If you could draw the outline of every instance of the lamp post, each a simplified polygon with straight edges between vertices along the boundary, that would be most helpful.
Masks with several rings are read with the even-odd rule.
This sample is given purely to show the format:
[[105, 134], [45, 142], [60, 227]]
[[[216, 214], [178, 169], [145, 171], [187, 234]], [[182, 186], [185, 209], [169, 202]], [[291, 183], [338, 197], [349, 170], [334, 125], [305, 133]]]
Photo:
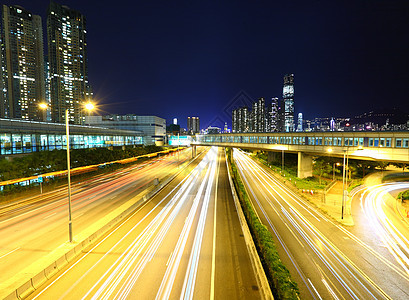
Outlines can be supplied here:
[[178, 133], [178, 144], [177, 153], [178, 157], [177, 155], [178, 159], [178, 165], [177, 163], [179, 169], [179, 154], [180, 140], [180, 133]]
[[72, 225], [72, 217], [71, 196], [71, 189], [70, 168], [70, 153], [69, 132], [69, 111], [67, 108], [65, 111], [66, 131], [66, 136], [67, 148], [66, 146], [67, 152], [67, 166], [68, 186], [68, 199], [69, 219], [69, 240], [70, 244], [73, 240]]
[[44, 119], [41, 121], [46, 121], [46, 117], [47, 113], [46, 110], [48, 107], [48, 105], [47, 104], [43, 102], [44, 103], [39, 103], [38, 105], [40, 109], [44, 111], [43, 114], [42, 118]]
[[345, 192], [345, 170], [346, 170], [345, 166], [346, 154], [347, 150], [344, 150], [343, 161], [343, 178], [342, 195], [342, 204], [341, 215], [341, 219], [343, 219], [344, 211]]
[[[67, 161], [67, 166], [68, 188], [68, 203], [69, 223], [68, 221], [69, 229], [69, 243], [73, 242], [72, 218], [71, 192], [71, 181], [70, 174], [71, 176], [70, 167], [70, 147], [69, 126], [69, 109], [66, 109], [65, 112], [66, 137]], [[92, 103], [88, 102], [85, 106], [85, 108], [89, 111], [93, 109], [94, 109], [94, 105]], [[46, 105], [41, 105], [40, 108], [45, 109], [49, 107]]]

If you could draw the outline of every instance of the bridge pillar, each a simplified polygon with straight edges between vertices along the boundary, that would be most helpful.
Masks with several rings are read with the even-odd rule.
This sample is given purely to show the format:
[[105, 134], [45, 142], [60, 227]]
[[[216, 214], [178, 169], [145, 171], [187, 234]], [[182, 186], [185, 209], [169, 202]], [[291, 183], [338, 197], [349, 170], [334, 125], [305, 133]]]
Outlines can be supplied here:
[[193, 145], [192, 148], [192, 157], [193, 159], [196, 155], [196, 145]]
[[302, 178], [304, 178], [312, 176], [312, 156], [310, 155], [308, 155], [302, 152], [298, 152], [298, 160], [297, 177]]

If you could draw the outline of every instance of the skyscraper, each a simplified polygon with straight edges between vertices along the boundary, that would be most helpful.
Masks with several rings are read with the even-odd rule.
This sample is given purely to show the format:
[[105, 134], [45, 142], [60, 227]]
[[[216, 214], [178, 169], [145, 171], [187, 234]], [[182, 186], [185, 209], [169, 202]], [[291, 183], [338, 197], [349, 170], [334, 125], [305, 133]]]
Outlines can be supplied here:
[[272, 101], [268, 108], [267, 117], [267, 122], [266, 132], [276, 132], [280, 129], [278, 128], [279, 124], [279, 109], [278, 98], [272, 98]]
[[3, 5], [2, 10], [2, 55], [1, 59], [2, 65], [2, 89], [0, 105], [0, 116], [8, 118], [21, 118], [27, 120], [43, 120], [44, 113], [39, 109], [38, 104], [45, 101], [45, 83], [44, 68], [43, 35], [41, 17], [33, 14], [19, 6], [11, 6]]
[[232, 132], [235, 133], [241, 133], [248, 132], [249, 130], [249, 112], [247, 107], [241, 107], [234, 110], [233, 109], [232, 116]]
[[200, 132], [200, 122], [199, 117], [188, 117], [187, 124], [187, 129], [189, 134], [195, 134]]
[[82, 123], [83, 109], [83, 103], [88, 102], [91, 95], [88, 79], [87, 56], [86, 21], [84, 16], [81, 13], [51, 1], [48, 9], [47, 20], [48, 54], [50, 73], [51, 78], [50, 83], [50, 92], [52, 111], [52, 120], [55, 122], [65, 122], [65, 110], [68, 109], [70, 122], [77, 124]]
[[303, 115], [302, 113], [298, 113], [297, 129], [296, 131], [298, 132], [302, 132], [303, 130]]
[[281, 109], [283, 124], [283, 131], [287, 132], [291, 132], [294, 131], [295, 124], [294, 123], [294, 75], [292, 74], [288, 74], [284, 76], [283, 95], [283, 101]]
[[253, 132], [265, 132], [266, 117], [265, 110], [265, 99], [262, 97], [260, 98], [252, 104], [251, 121], [251, 126], [250, 131]]

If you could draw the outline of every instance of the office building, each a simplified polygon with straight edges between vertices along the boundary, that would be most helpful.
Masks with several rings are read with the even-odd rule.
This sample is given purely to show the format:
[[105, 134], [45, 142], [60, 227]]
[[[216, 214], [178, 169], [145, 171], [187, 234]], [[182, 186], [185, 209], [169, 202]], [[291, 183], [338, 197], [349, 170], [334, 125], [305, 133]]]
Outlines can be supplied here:
[[283, 126], [283, 131], [290, 132], [294, 131], [294, 78], [294, 74], [288, 74], [284, 76], [283, 94], [283, 98], [281, 110], [281, 114]]
[[[51, 123], [13, 119], [0, 119], [0, 155], [7, 155], [20, 154], [59, 149], [66, 149], [67, 142], [66, 139], [66, 129], [65, 124]], [[141, 145], [143, 142], [142, 132], [138, 131], [134, 131], [85, 126], [77, 125], [70, 125], [70, 148], [75, 149], [104, 147], [134, 145]]]
[[200, 122], [199, 117], [188, 117], [187, 122], [187, 128], [188, 134], [195, 134], [200, 132]]
[[70, 123], [81, 124], [83, 120], [83, 105], [87, 102], [91, 96], [91, 92], [88, 80], [87, 57], [87, 43], [86, 20], [81, 13], [51, 1], [48, 8], [47, 19], [48, 55], [51, 81], [50, 81], [51, 115], [53, 122], [65, 122], [65, 110], [68, 109]]
[[297, 127], [296, 131], [298, 132], [302, 132], [303, 130], [303, 115], [304, 114], [300, 113], [298, 114]]
[[2, 5], [2, 52], [1, 58], [2, 84], [2, 89], [0, 105], [0, 116], [4, 118], [14, 118], [26, 120], [45, 120], [43, 112], [39, 109], [38, 104], [45, 101], [45, 87], [44, 64], [42, 20], [40, 16], [34, 15], [30, 12], [19, 6], [12, 6]]
[[166, 134], [166, 120], [162, 118], [155, 116], [140, 116], [132, 114], [121, 115], [111, 114], [113, 115], [99, 116], [85, 116], [85, 123], [89, 125], [114, 129], [126, 130], [130, 131], [141, 132], [143, 137], [143, 143], [146, 145], [153, 145], [162, 146], [165, 144]]

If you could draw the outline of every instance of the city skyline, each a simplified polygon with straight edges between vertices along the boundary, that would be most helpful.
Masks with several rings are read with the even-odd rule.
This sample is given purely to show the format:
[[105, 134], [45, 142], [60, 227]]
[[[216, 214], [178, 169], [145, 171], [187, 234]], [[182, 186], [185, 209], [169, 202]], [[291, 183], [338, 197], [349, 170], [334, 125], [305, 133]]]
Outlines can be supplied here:
[[[406, 38], [408, 3], [401, 1], [353, 3], [314, 3], [246, 4], [239, 2], [232, 6], [226, 4], [140, 3], [136, 5], [128, 1], [120, 6], [111, 5], [109, 1], [101, 1], [96, 11], [94, 4], [73, 1], [56, 1], [78, 11], [87, 18], [89, 70], [89, 80], [94, 89], [95, 99], [101, 103], [102, 113], [117, 113], [154, 114], [165, 118], [169, 121], [176, 117], [182, 120], [182, 128], [189, 115], [199, 115], [204, 128], [217, 120], [230, 122], [231, 118], [226, 109], [240, 91], [246, 91], [253, 99], [281, 97], [281, 83], [283, 74], [294, 73], [297, 78], [295, 94], [296, 100], [294, 114], [303, 113], [305, 119], [328, 116], [351, 116], [391, 105], [407, 111], [408, 79], [407, 57], [408, 43]], [[7, 5], [20, 5], [43, 18], [43, 32], [48, 1], [24, 1], [7, 1]]]

